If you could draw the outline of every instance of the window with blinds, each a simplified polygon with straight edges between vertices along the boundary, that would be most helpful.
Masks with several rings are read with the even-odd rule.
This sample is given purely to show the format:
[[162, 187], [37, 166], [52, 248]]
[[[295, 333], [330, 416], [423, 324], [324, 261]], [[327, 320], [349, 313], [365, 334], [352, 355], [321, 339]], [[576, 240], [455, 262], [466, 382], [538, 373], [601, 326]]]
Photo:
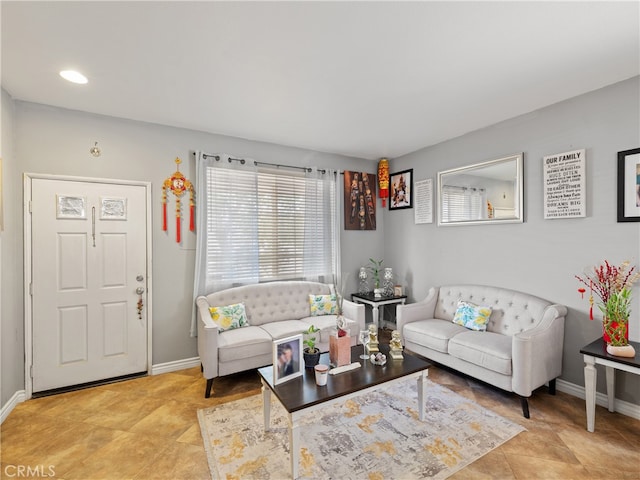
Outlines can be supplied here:
[[208, 168], [206, 174], [207, 194], [207, 277], [218, 283], [232, 285], [280, 280], [306, 279], [310, 277], [330, 277], [336, 253], [335, 234], [336, 223], [335, 218], [336, 201], [335, 182], [329, 188], [322, 179], [310, 178], [290, 172], [252, 171], [218, 168]]

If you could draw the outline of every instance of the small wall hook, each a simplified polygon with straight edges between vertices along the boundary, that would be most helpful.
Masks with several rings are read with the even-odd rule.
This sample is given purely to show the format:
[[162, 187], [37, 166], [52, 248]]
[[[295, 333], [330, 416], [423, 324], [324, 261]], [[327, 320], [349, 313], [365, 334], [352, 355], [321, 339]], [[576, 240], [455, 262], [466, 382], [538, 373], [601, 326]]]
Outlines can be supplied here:
[[89, 151], [94, 157], [99, 157], [101, 154], [101, 150], [98, 146], [98, 142], [96, 141], [94, 145]]

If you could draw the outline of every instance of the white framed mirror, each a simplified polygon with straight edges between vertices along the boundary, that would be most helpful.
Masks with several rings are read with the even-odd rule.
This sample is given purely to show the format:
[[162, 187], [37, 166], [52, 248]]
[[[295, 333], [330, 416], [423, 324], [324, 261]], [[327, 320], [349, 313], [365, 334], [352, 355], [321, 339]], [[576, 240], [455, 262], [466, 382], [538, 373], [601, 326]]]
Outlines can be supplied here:
[[523, 152], [502, 158], [440, 172], [437, 179], [438, 197], [438, 226], [514, 223], [524, 222], [523, 207]]

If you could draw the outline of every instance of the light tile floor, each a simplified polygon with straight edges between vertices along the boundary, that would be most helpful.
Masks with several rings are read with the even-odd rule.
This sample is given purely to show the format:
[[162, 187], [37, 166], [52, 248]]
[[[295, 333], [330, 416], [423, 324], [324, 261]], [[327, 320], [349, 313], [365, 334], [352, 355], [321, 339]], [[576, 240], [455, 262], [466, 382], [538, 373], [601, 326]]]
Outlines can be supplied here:
[[[1, 440], [0, 455], [2, 469], [0, 478], [17, 478], [20, 466], [33, 478], [46, 476], [67, 479], [210, 479], [209, 472], [196, 414], [197, 409], [235, 400], [259, 392], [259, 379], [255, 370], [215, 380], [212, 399], [204, 399], [204, 382], [198, 367], [182, 371], [131, 380], [28, 401], [18, 405], [0, 427]], [[584, 400], [559, 392], [552, 397], [544, 387], [536, 391], [530, 400], [531, 419], [523, 419], [518, 398], [443, 369], [431, 367], [429, 378], [515, 422], [524, 425], [527, 430], [449, 478], [465, 479], [640, 479], [640, 421], [596, 407], [596, 433], [587, 433]]]

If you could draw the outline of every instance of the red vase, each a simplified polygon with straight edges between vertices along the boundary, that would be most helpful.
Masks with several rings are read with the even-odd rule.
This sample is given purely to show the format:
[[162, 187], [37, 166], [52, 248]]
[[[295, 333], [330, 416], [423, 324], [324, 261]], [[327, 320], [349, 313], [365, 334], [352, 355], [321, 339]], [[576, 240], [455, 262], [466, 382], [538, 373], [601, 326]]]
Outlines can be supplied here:
[[[613, 330], [614, 337], [621, 339], [622, 335], [622, 326], [619, 326], [618, 322], [613, 321], [610, 325], [610, 331]], [[607, 344], [611, 344], [611, 337], [606, 328], [607, 322], [606, 318], [603, 322], [603, 339]], [[624, 323], [624, 337], [628, 344], [629, 334], [629, 323], [628, 321]]]

